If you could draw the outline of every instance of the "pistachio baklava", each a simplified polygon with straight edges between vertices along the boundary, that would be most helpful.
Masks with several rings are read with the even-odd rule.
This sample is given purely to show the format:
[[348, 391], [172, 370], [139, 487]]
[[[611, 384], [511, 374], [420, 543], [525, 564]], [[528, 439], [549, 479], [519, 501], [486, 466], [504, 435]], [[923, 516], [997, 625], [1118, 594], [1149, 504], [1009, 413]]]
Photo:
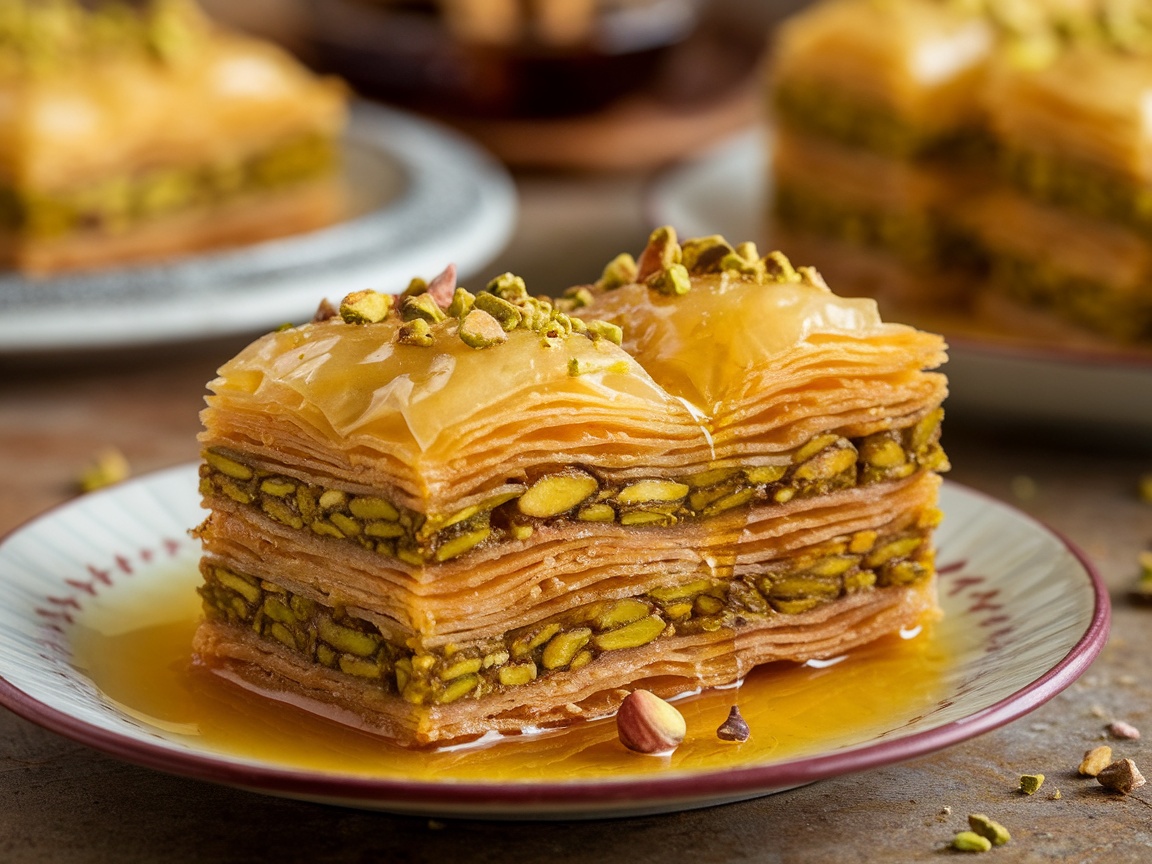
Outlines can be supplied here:
[[474, 294], [457, 285], [452, 269], [397, 296], [358, 291], [307, 324], [264, 335], [221, 368], [203, 414], [201, 491], [210, 514], [201, 527], [204, 616], [193, 646], [200, 664], [244, 686], [409, 744], [422, 745], [567, 724], [612, 713], [628, 690], [641, 686], [666, 697], [737, 681], [759, 663], [829, 658], [936, 614], [932, 542], [940, 470], [947, 465], [939, 440], [945, 379], [932, 369], [945, 359], [940, 337], [880, 321], [873, 301], [838, 299], [814, 271], [713, 237], [681, 243], [663, 228], [636, 261], [625, 254], [612, 261], [599, 281], [554, 300], [530, 294], [522, 279], [505, 273]]
[[336, 174], [338, 141], [345, 119], [345, 92], [338, 82], [316, 78], [280, 48], [212, 26], [190, 0], [154, 0], [134, 5], [111, 2], [90, 4], [72, 0], [8, 0], [0, 6], [0, 96], [7, 107], [0, 119], [0, 257], [11, 266], [36, 273], [155, 259], [312, 229], [338, 218], [343, 201]]
[[[1147, 101], [1152, 85], [1152, 16], [1144, 4], [1113, 0], [975, 0], [825, 0], [803, 10], [782, 29], [769, 87], [774, 123], [771, 230], [775, 241], [801, 251], [838, 281], [918, 315], [935, 315], [943, 301], [979, 321], [994, 307], [994, 329], [1059, 332], [1065, 325], [1114, 343], [1152, 342], [1145, 248], [1152, 234], [1152, 175], [1148, 167]], [[1004, 316], [1001, 310], [1018, 308], [1029, 314]]]

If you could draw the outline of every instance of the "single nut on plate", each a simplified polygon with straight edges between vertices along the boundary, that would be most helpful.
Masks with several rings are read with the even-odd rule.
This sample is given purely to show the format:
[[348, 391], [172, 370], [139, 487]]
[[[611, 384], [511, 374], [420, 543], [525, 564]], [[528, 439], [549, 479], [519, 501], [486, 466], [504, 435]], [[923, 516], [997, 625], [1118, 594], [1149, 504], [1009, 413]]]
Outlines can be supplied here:
[[625, 747], [636, 752], [647, 754], [661, 754], [671, 752], [683, 741], [686, 733], [686, 723], [681, 713], [669, 703], [647, 690], [637, 690], [632, 692], [623, 700], [616, 716], [618, 736]]
[[1045, 778], [1043, 774], [1030, 774], [1026, 775], [1021, 775], [1019, 782], [1019, 789], [1023, 794], [1031, 795], [1038, 791], [1042, 785]]
[[1127, 739], [1136, 740], [1140, 738], [1140, 731], [1135, 727], [1127, 722], [1118, 720], [1110, 723], [1105, 729], [1111, 737], [1119, 739]]
[[967, 852], [986, 852], [990, 850], [992, 846], [992, 842], [985, 837], [983, 837], [973, 831], [960, 831], [954, 837], [951, 846], [958, 851]]
[[1108, 790], [1128, 794], [1145, 784], [1145, 780], [1132, 759], [1121, 759], [1112, 763], [1100, 771], [1097, 776], [1098, 782]]
[[750, 730], [737, 705], [732, 707], [726, 720], [717, 730], [717, 737], [722, 740], [740, 742], [746, 742], [750, 736]]
[[1083, 776], [1096, 777], [1108, 765], [1112, 762], [1112, 748], [1106, 745], [1102, 745], [1086, 751], [1078, 769], [1078, 773]]
[[968, 814], [968, 821], [971, 831], [982, 837], [986, 838], [994, 846], [1000, 846], [1008, 843], [1011, 838], [1008, 830], [1001, 824], [991, 819], [983, 813]]

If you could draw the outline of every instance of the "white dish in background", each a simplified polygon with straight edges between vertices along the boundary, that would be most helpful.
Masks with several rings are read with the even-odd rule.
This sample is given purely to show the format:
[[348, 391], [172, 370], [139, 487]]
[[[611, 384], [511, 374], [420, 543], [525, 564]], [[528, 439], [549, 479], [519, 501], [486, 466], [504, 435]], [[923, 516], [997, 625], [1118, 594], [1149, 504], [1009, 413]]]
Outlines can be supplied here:
[[[984, 339], [969, 332], [951, 332], [946, 324], [940, 326], [950, 345], [947, 373], [951, 384], [948, 404], [955, 418], [967, 414], [1043, 422], [1147, 434], [1152, 428], [1152, 352], [1084, 348], [1065, 344], [1038, 345], [1033, 341], [1015, 343], [1010, 336]], [[648, 210], [652, 225], [671, 224], [683, 237], [721, 234], [733, 241], [764, 238], [770, 150], [764, 131], [737, 136], [696, 160], [672, 168], [660, 176], [649, 191]]]
[[[111, 627], [114, 635], [153, 627], [172, 611], [154, 601], [158, 588], [194, 599], [199, 549], [186, 530], [201, 520], [196, 465], [184, 465], [79, 498], [26, 524], [0, 543], [0, 704], [44, 727], [125, 760], [159, 770], [278, 795], [397, 812], [496, 818], [583, 818], [675, 811], [764, 795], [809, 782], [913, 758], [987, 732], [1029, 712], [1068, 686], [1086, 669], [1108, 638], [1108, 594], [1088, 562], [1062, 539], [1013, 508], [947, 482], [940, 498], [945, 517], [938, 536], [942, 617], [925, 646], [939, 666], [921, 704], [888, 709], [892, 694], [882, 695], [879, 722], [863, 729], [855, 710], [833, 744], [813, 730], [804, 756], [771, 755], [745, 760], [738, 748], [722, 747], [724, 755], [680, 762], [638, 757], [619, 746], [609, 721], [596, 771], [567, 773], [546, 758], [503, 783], [468, 767], [468, 750], [453, 752], [457, 768], [429, 777], [407, 776], [385, 762], [382, 777], [357, 763], [358, 770], [318, 770], [297, 743], [288, 755], [224, 752], [205, 743], [196, 724], [153, 722], [148, 711], [104, 694], [76, 664], [77, 639], [95, 627]], [[777, 703], [755, 706], [747, 684], [739, 695], [747, 716], [779, 717]], [[241, 718], [262, 743], [271, 732], [255, 713]], [[773, 729], [757, 726], [752, 741], [773, 739]], [[818, 687], [826, 686], [828, 668], [820, 668]], [[162, 661], [160, 675], [178, 674]], [[897, 665], [909, 690], [907, 665]], [[512, 738], [499, 746], [527, 746]]]
[[515, 224], [517, 192], [505, 168], [461, 135], [409, 114], [365, 103], [356, 103], [344, 141], [344, 171], [352, 202], [350, 217], [334, 225], [311, 232], [163, 263], [31, 280], [12, 272], [0, 275], [0, 355], [134, 346], [214, 337], [259, 330], [309, 319], [322, 297], [337, 299], [358, 288], [400, 290], [416, 275], [431, 277], [453, 261], [465, 277], [487, 264], [506, 245]]

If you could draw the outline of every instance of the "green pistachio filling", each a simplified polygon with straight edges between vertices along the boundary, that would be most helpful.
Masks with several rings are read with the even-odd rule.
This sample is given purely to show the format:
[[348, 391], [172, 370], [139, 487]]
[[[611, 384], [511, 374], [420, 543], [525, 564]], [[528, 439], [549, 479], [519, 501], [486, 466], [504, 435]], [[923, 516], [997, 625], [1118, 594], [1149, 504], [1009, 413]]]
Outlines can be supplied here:
[[989, 145], [986, 133], [977, 127], [941, 130], [918, 128], [897, 115], [889, 108], [863, 100], [838, 88], [813, 82], [788, 81], [779, 83], [772, 94], [774, 110], [780, 119], [802, 131], [898, 159], [935, 158], [954, 160], [960, 158], [967, 160], [986, 155]]
[[455, 512], [422, 514], [399, 505], [384, 496], [367, 496], [309, 483], [248, 463], [242, 455], [220, 449], [205, 450], [200, 471], [200, 492], [206, 499], [230, 499], [290, 528], [357, 544], [368, 550], [417, 566], [454, 559], [481, 545], [527, 539], [539, 526], [575, 522], [612, 522], [626, 526], [666, 527], [756, 505], [783, 504], [795, 498], [808, 498], [847, 488], [905, 478], [919, 470], [946, 470], [949, 464], [939, 442], [943, 410], [938, 408], [907, 429], [883, 431], [852, 440], [832, 433], [815, 437], [790, 455], [789, 464], [723, 467], [688, 476], [647, 478], [625, 483], [608, 481], [589, 469], [574, 467], [536, 477], [516, 491], [504, 492]]
[[1146, 234], [1152, 234], [1152, 186], [1140, 184], [1115, 172], [1049, 154], [1017, 150], [1003, 154], [1002, 162], [1003, 171], [1011, 183], [1035, 199], [1047, 203], [1067, 207], [1090, 216], [1128, 225]]
[[329, 173], [338, 161], [336, 145], [329, 137], [312, 133], [278, 144], [241, 162], [217, 163], [193, 167], [155, 169], [133, 176], [107, 179], [66, 193], [46, 194], [24, 189], [0, 188], [0, 229], [42, 239], [61, 236], [77, 230], [96, 228], [113, 233], [163, 215], [200, 206], [218, 204], [245, 193], [281, 188]]
[[5, 0], [0, 5], [0, 73], [41, 74], [76, 68], [95, 59], [129, 56], [166, 65], [194, 61], [209, 34], [209, 26], [192, 0], [149, 0], [136, 4], [120, 2], [81, 3], [76, 0]]
[[275, 583], [245, 575], [205, 560], [200, 566], [205, 581], [200, 590], [208, 618], [250, 629], [311, 661], [357, 678], [376, 682], [381, 689], [414, 704], [443, 704], [506, 690], [555, 673], [577, 670], [604, 655], [680, 635], [740, 628], [772, 616], [799, 614], [852, 593], [920, 582], [934, 573], [933, 554], [928, 536], [940, 513], [931, 508], [909, 529], [879, 536], [876, 531], [861, 531], [812, 548], [759, 573], [725, 579], [707, 577], [685, 584], [657, 588], [641, 595], [586, 605], [559, 617], [480, 642], [417, 652], [402, 643], [389, 641], [374, 624], [351, 616], [341, 607], [329, 607], [290, 592]]
[[1146, 292], [1118, 289], [1104, 282], [1064, 272], [1045, 262], [1021, 258], [1005, 253], [993, 253], [991, 286], [1017, 303], [1047, 311], [1069, 322], [1120, 342], [1152, 342], [1152, 297]]
[[980, 247], [970, 235], [942, 215], [923, 211], [901, 212], [859, 207], [818, 194], [794, 184], [778, 183], [773, 197], [772, 214], [779, 224], [795, 231], [823, 236], [854, 246], [886, 252], [910, 267], [982, 269], [984, 264]]

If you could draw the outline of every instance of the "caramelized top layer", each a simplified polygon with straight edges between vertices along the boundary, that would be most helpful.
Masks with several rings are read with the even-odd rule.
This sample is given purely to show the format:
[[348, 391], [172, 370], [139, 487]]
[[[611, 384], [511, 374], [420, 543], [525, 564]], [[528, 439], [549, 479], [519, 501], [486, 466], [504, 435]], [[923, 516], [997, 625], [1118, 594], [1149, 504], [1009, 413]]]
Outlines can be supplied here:
[[329, 305], [313, 323], [261, 337], [222, 368], [203, 416], [205, 445], [237, 451], [313, 478], [319, 473], [373, 490], [388, 489], [406, 506], [428, 513], [577, 464], [608, 478], [680, 476], [724, 465], [787, 464], [791, 451], [827, 431], [851, 437], [910, 426], [938, 406], [946, 393], [944, 377], [926, 370], [944, 361], [941, 337], [881, 321], [873, 301], [838, 298], [809, 267], [796, 270], [779, 252], [760, 258], [750, 243], [733, 248], [715, 236], [678, 243], [671, 229], [659, 229], [637, 262], [624, 254], [611, 263], [600, 283], [576, 289], [556, 302], [529, 296], [522, 280], [505, 273], [476, 296], [456, 286], [453, 269], [426, 284], [419, 281], [399, 298], [361, 291], [344, 298], [339, 316]]

